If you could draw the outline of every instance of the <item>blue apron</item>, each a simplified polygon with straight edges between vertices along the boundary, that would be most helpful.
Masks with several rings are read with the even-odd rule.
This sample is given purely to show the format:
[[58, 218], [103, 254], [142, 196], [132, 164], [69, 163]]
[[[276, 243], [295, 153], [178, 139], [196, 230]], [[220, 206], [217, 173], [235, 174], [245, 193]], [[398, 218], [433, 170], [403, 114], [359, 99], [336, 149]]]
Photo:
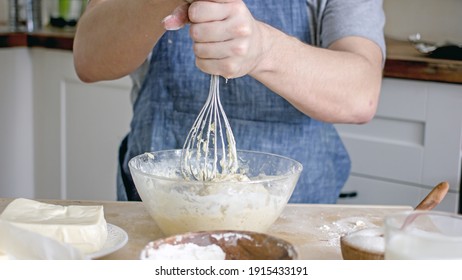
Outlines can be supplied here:
[[[304, 169], [290, 201], [294, 203], [335, 203], [350, 171], [350, 162], [349, 157], [333, 125], [321, 122], [310, 118], [296, 109], [285, 100], [248, 75], [240, 78], [232, 79], [226, 83], [221, 78], [220, 85], [220, 97], [234, 134], [238, 149], [262, 151], [286, 156], [297, 160], [303, 164]], [[181, 148], [194, 121], [205, 101], [209, 90], [210, 76], [197, 69], [187, 26], [179, 31], [167, 31], [153, 49], [149, 69], [134, 106], [134, 114], [131, 124], [131, 129], [121, 146], [119, 155], [118, 200], [140, 200], [128, 169], [128, 161], [133, 157], [145, 152]], [[307, 43], [310, 41], [309, 20], [306, 0], [246, 0], [245, 2], [256, 19], [267, 23]]]

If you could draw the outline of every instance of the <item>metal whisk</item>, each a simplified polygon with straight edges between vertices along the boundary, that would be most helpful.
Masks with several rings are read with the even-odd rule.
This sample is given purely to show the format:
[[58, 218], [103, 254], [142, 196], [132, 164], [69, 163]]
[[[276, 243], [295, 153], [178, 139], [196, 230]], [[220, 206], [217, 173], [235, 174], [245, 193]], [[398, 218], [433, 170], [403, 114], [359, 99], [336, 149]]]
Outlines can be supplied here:
[[189, 132], [183, 147], [181, 159], [181, 170], [185, 178], [203, 181], [219, 180], [227, 175], [236, 173], [238, 168], [236, 146], [235, 140], [229, 123], [220, 101], [219, 92], [219, 76], [215, 75], [211, 75], [209, 94], [205, 103]]

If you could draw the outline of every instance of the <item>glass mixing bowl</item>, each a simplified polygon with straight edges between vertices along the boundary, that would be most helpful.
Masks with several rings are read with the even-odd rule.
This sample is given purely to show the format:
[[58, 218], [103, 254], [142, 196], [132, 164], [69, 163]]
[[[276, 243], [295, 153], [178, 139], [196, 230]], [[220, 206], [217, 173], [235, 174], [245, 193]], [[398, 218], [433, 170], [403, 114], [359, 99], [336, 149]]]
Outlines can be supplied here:
[[165, 235], [170, 235], [194, 231], [215, 230], [243, 230], [265, 232], [276, 220], [286, 205], [296, 185], [303, 167], [301, 163], [285, 157], [268, 153], [249, 151], [238, 151], [239, 174], [233, 178], [220, 181], [200, 181], [185, 179], [180, 170], [181, 149], [161, 151], [141, 154], [131, 159], [129, 163], [129, 168], [137, 190], [147, 210]]

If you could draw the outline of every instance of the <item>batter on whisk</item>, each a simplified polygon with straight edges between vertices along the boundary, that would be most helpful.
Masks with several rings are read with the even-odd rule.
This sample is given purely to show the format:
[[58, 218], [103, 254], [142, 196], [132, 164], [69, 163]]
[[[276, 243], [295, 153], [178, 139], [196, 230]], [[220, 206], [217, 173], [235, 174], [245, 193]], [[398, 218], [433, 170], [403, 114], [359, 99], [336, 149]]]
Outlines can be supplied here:
[[181, 161], [181, 170], [186, 179], [194, 179], [204, 181], [212, 181], [231, 179], [238, 169], [237, 154], [236, 144], [232, 130], [220, 101], [219, 88], [219, 77], [212, 74], [210, 84], [209, 95], [204, 105], [196, 119], [189, 133], [183, 146]]

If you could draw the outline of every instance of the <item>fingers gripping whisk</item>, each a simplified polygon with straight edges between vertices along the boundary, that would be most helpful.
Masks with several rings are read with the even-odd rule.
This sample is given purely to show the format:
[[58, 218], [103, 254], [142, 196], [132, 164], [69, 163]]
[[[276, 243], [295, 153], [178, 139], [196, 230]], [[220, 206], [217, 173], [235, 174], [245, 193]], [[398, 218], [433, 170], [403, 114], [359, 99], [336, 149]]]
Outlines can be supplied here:
[[181, 161], [181, 169], [184, 177], [191, 179], [205, 181], [219, 180], [237, 172], [238, 167], [236, 145], [233, 133], [221, 103], [219, 93], [219, 76], [215, 75], [211, 75], [211, 79], [209, 93], [208, 97], [203, 107], [199, 113], [187, 137], [183, 147]]

